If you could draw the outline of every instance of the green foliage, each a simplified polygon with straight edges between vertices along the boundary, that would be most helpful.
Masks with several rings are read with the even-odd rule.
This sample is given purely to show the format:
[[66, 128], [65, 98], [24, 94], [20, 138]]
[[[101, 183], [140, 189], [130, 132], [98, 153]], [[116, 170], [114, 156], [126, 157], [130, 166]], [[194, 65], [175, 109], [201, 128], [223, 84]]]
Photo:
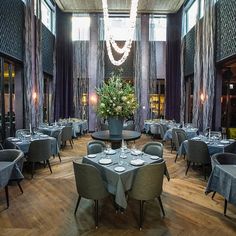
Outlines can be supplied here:
[[125, 82], [121, 79], [121, 72], [123, 71], [119, 71], [119, 73], [112, 73], [111, 77], [106, 84], [104, 81], [103, 84], [101, 88], [97, 88], [96, 91], [99, 98], [97, 110], [97, 112], [101, 117], [105, 117], [105, 118], [110, 116], [117, 117], [124, 117], [126, 118], [133, 114], [136, 109], [138, 106], [134, 93], [134, 87], [129, 84]]

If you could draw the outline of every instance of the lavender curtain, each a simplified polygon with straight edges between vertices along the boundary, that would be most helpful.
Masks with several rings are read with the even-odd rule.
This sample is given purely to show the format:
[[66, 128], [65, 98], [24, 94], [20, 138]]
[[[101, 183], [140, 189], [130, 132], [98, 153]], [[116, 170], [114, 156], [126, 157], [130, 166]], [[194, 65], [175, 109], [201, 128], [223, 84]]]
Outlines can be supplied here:
[[[42, 36], [41, 13], [41, 9], [39, 6], [41, 2], [40, 0], [36, 1], [36, 6], [38, 18], [34, 16], [34, 0], [26, 0], [25, 15], [24, 35], [25, 41], [24, 69], [24, 101], [25, 121], [25, 125], [28, 129], [30, 123], [34, 127], [38, 126], [43, 120], [43, 112], [42, 108], [43, 100], [43, 80], [42, 59], [41, 46], [42, 40]], [[33, 94], [36, 93], [36, 100], [33, 99]]]
[[181, 93], [180, 95], [181, 87], [180, 56], [181, 48], [180, 50], [181, 44], [181, 37], [182, 15], [182, 8], [175, 14], [169, 14], [167, 17], [167, 39], [166, 68], [166, 119], [174, 119], [179, 122], [180, 118], [180, 99]]
[[203, 24], [203, 52], [202, 56], [203, 66], [203, 93], [205, 94], [206, 100], [203, 105], [203, 129], [207, 128], [212, 126], [212, 120], [214, 100], [215, 86], [215, 78], [214, 55], [214, 50], [215, 28], [215, 0], [207, 0], [209, 1], [205, 1], [204, 11]]
[[72, 54], [73, 52], [71, 35], [72, 29], [72, 25], [71, 21], [72, 13], [64, 13], [57, 7], [56, 22], [56, 36], [57, 34], [56, 41], [56, 78], [55, 101], [55, 119], [57, 119], [72, 116], [74, 115], [73, 108], [73, 61]]

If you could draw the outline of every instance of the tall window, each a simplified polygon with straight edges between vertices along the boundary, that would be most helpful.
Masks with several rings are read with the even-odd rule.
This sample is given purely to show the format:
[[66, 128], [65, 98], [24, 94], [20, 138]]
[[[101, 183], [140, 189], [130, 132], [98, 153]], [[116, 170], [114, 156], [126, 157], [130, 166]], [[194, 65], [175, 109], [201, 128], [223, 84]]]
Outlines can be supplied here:
[[155, 18], [150, 18], [149, 27], [149, 40], [152, 41], [166, 41], [166, 23], [167, 25], [166, 17], [157, 17]]
[[90, 37], [90, 17], [88, 16], [73, 16], [72, 19], [72, 41], [89, 41]]
[[187, 24], [187, 32], [191, 30], [196, 23], [197, 18], [198, 14], [198, 2], [197, 0], [193, 2], [193, 3], [187, 11], [186, 19], [187, 23], [186, 26]]

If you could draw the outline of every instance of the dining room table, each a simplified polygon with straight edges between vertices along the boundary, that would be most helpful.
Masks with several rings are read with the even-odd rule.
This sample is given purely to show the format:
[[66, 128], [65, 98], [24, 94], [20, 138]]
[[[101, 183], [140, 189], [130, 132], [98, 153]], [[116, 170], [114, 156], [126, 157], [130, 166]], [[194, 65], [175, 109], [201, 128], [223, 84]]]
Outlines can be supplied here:
[[[193, 136], [192, 140], [202, 141], [206, 143], [208, 148], [209, 154], [212, 155], [216, 153], [220, 153], [229, 152], [234, 153], [236, 150], [236, 140], [232, 139], [217, 139], [216, 137], [212, 137], [210, 138], [206, 136], [202, 135], [199, 135], [194, 137]], [[186, 154], [188, 154], [188, 140], [185, 140], [181, 145], [178, 151], [178, 153], [180, 156]]]
[[32, 135], [23, 135], [19, 137], [8, 137], [6, 140], [6, 142], [10, 142], [12, 145], [16, 147], [22, 151], [26, 154], [27, 154], [30, 146], [30, 143], [35, 140], [45, 139], [49, 139], [51, 143], [51, 155], [57, 155], [59, 151], [57, 142], [56, 138], [48, 136], [49, 135], [43, 134], [36, 134]]
[[233, 204], [236, 205], [236, 165], [215, 165], [215, 166], [212, 171], [210, 176], [208, 182], [205, 192], [207, 194], [211, 192], [216, 192], [222, 195], [227, 201], [228, 202]]
[[100, 170], [103, 179], [106, 185], [107, 191], [114, 195], [115, 203], [120, 207], [124, 209], [127, 207], [127, 203], [126, 192], [130, 190], [132, 186], [136, 172], [143, 166], [150, 164], [162, 162], [164, 160], [157, 156], [152, 156], [144, 153], [139, 150], [121, 149], [108, 149], [103, 152], [95, 154], [90, 154], [83, 157], [83, 163], [91, 164]]

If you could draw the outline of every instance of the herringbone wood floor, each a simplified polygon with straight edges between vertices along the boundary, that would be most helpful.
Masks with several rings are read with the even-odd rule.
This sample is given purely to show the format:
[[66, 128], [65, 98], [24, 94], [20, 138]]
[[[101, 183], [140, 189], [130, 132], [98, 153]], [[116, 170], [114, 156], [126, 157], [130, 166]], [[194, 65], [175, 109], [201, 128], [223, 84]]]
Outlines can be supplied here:
[[[126, 210], [123, 214], [115, 212], [111, 198], [107, 198], [100, 203], [99, 210], [99, 228], [96, 230], [94, 226], [93, 202], [85, 199], [81, 199], [81, 204], [76, 216], [73, 213], [78, 195], [76, 191], [72, 165], [72, 160], [82, 157], [86, 152], [86, 143], [91, 139], [89, 134], [74, 141], [74, 147], [72, 150], [69, 145], [61, 152], [62, 160], [61, 164], [57, 158], [51, 160], [53, 173], [52, 175], [47, 168], [39, 167], [36, 172], [34, 179], [32, 181], [28, 172], [24, 172], [26, 179], [21, 183], [25, 194], [21, 194], [19, 190], [16, 186], [9, 187], [10, 197], [10, 205], [9, 209], [5, 209], [5, 197], [4, 192], [1, 188], [0, 195], [0, 235], [56, 235], [60, 236], [87, 235], [184, 235], [236, 235], [236, 207], [229, 203], [227, 217], [223, 217], [223, 198], [217, 194], [213, 200], [204, 194], [206, 183], [200, 170], [190, 170], [187, 177], [184, 173], [186, 166], [185, 160], [180, 157], [176, 164], [174, 161], [175, 154], [170, 152], [170, 143], [165, 144], [164, 156], [171, 176], [170, 183], [165, 178], [162, 197], [166, 215], [164, 219], [161, 216], [159, 206], [155, 201], [148, 202], [145, 206], [144, 225], [142, 232], [138, 230], [138, 225], [139, 207], [138, 202], [130, 199]], [[142, 134], [142, 138], [136, 142], [136, 146], [141, 148], [143, 144], [151, 140], [148, 136]]]

